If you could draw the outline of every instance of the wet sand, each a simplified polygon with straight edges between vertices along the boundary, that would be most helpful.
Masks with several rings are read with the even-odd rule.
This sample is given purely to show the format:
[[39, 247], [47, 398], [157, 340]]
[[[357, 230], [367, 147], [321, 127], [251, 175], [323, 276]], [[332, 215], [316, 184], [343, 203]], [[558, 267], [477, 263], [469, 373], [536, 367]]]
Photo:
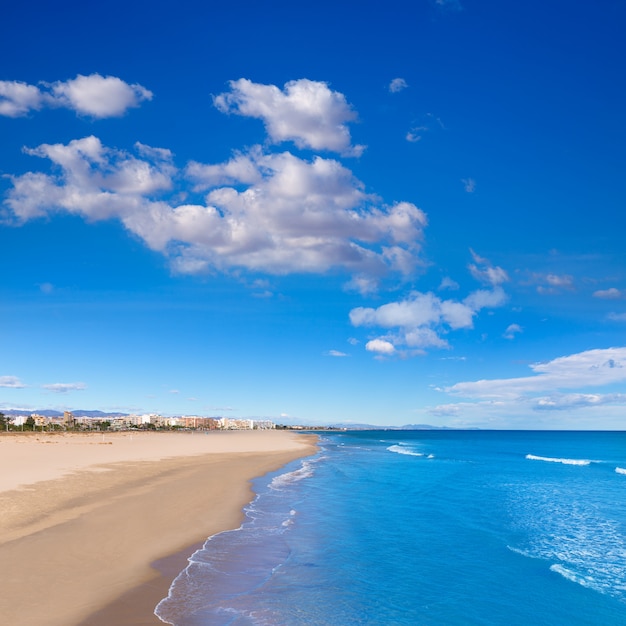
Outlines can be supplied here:
[[253, 498], [249, 480], [281, 467], [292, 460], [315, 452], [315, 437], [282, 431], [220, 431], [204, 433], [23, 434], [0, 435], [0, 508], [3, 528], [0, 534], [0, 613], [5, 623], [15, 626], [85, 626], [163, 624], [152, 612], [159, 600], [165, 596], [173, 578], [185, 567], [187, 558], [211, 534], [240, 526], [244, 506]]

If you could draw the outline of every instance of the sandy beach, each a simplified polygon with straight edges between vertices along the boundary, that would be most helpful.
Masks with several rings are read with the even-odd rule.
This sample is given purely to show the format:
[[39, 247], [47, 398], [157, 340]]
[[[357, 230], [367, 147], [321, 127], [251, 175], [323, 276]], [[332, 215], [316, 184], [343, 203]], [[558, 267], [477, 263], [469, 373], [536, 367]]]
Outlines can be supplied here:
[[241, 525], [243, 507], [253, 498], [249, 480], [277, 469], [293, 459], [315, 453], [315, 437], [282, 431], [216, 431], [176, 433], [0, 434], [0, 506], [2, 525], [0, 536], [0, 612], [4, 622], [13, 626], [85, 626], [163, 624], [153, 613], [156, 603], [165, 595], [174, 576], [185, 567], [187, 558], [209, 535]]

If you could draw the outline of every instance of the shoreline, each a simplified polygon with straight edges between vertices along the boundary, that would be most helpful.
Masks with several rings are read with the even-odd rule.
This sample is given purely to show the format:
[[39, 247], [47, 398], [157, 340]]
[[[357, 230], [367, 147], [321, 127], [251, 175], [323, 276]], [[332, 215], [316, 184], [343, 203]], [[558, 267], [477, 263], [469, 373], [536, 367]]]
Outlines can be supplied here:
[[[0, 612], [11, 626], [85, 626], [163, 624], [153, 613], [157, 603], [165, 597], [173, 579], [186, 567], [187, 558], [213, 534], [239, 527], [244, 517], [243, 508], [254, 498], [250, 480], [281, 468], [293, 460], [316, 453], [315, 437], [287, 431], [231, 431], [206, 434], [166, 433], [133, 434], [133, 440], [119, 432], [111, 435], [51, 435], [60, 439], [26, 436], [22, 439], [0, 437], [0, 489], [0, 508], [3, 512], [3, 532], [0, 537], [0, 563], [4, 574], [0, 594]], [[52, 478], [32, 481], [34, 475]]]

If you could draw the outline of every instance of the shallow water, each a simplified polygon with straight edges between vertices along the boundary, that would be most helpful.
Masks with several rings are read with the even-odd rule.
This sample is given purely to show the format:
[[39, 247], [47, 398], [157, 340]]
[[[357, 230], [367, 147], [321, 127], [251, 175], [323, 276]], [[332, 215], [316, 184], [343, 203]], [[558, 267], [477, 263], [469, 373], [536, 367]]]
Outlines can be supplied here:
[[523, 624], [626, 625], [626, 433], [471, 431], [366, 431], [324, 435], [319, 456], [298, 462], [255, 482], [256, 500], [250, 505], [243, 528], [211, 537], [173, 584], [169, 595], [155, 610], [162, 619], [178, 626], [223, 625], [310, 625]]

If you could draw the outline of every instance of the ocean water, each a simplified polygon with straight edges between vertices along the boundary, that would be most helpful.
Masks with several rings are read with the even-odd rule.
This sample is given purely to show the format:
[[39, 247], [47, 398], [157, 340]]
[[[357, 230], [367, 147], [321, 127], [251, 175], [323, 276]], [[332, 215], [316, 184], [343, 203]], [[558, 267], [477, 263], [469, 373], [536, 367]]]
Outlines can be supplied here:
[[179, 626], [257, 626], [441, 625], [626, 625], [626, 433], [602, 432], [456, 431], [360, 431], [321, 435], [321, 452], [256, 481], [257, 499], [247, 508], [247, 519], [240, 529], [212, 536], [193, 557], [154, 612], [164, 621]]

